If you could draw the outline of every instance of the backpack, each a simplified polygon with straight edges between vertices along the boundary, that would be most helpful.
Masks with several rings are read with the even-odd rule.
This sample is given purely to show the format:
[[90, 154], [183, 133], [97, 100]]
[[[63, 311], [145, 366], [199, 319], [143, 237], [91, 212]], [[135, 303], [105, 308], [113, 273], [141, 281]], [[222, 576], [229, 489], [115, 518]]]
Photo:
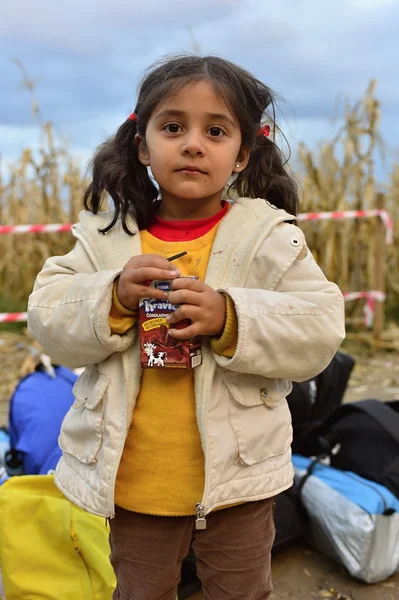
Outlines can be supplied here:
[[54, 366], [55, 377], [51, 377], [48, 373], [39, 366], [34, 372], [25, 377], [20, 381], [11, 398], [9, 412], [9, 424], [10, 450], [6, 453], [5, 462], [9, 475], [28, 475], [45, 474], [54, 469], [61, 455], [61, 451], [58, 445], [58, 438], [62, 422], [74, 399], [72, 388], [78, 376], [69, 369], [61, 366]]
[[350, 575], [368, 583], [375, 583], [384, 580], [399, 570], [399, 500], [385, 487], [377, 483], [369, 481], [349, 471], [340, 470], [299, 455], [294, 455], [293, 460], [296, 476], [301, 492], [301, 498], [309, 515], [309, 527], [307, 541], [319, 551], [346, 567]]
[[385, 403], [371, 399], [338, 406], [320, 425], [308, 431], [303, 440], [302, 448], [304, 456], [316, 456], [329, 455], [332, 467], [356, 473], [366, 479], [379, 483], [387, 488], [399, 499], [399, 400]]
[[90, 514], [73, 504], [57, 488], [51, 475], [12, 477], [0, 487], [0, 567], [2, 573], [5, 597], [9, 600], [35, 599], [58, 600], [111, 600], [116, 583], [113, 569], [109, 561], [109, 532], [104, 519]]
[[309, 427], [321, 422], [335, 407], [341, 404], [355, 361], [349, 354], [338, 352], [323, 372], [312, 378], [301, 383], [294, 382], [292, 391], [287, 399], [291, 414], [293, 430], [293, 438], [292, 451], [298, 453], [302, 453], [302, 437]]

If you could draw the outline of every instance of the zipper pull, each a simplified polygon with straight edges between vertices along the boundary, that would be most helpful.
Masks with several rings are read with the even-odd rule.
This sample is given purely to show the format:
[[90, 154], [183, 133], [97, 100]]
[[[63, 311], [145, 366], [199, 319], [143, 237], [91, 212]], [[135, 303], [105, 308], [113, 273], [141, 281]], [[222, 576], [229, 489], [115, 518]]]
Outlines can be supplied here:
[[202, 504], [198, 503], [196, 505], [196, 518], [195, 529], [198, 530], [206, 530], [207, 524], [207, 522], [205, 516], [205, 508]]

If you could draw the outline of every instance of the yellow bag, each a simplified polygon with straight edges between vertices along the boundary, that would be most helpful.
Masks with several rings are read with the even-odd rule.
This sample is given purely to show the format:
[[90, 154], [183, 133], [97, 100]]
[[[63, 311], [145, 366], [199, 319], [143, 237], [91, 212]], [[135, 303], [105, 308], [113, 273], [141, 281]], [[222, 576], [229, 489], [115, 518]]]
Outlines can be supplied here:
[[109, 532], [103, 518], [94, 516], [82, 510], [65, 498], [55, 485], [52, 476], [41, 476], [35, 475], [14, 477], [5, 482], [0, 488], [0, 566], [2, 572], [5, 596], [9, 600], [110, 600], [116, 584], [114, 573], [109, 561]]

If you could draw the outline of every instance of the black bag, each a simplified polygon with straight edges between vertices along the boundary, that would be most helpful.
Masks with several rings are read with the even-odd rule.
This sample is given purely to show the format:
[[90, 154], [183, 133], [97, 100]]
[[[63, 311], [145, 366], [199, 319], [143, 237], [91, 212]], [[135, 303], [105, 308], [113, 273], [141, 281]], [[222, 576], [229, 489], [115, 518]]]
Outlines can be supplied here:
[[294, 453], [303, 454], [302, 447], [302, 436], [311, 427], [320, 422], [337, 406], [341, 404], [355, 361], [350, 355], [338, 352], [325, 370], [317, 376], [304, 382], [293, 384], [293, 389], [287, 400], [291, 412], [293, 429], [293, 440], [292, 449]]
[[298, 540], [304, 536], [308, 528], [308, 518], [307, 513], [301, 502], [298, 486], [294, 483], [292, 487], [279, 495], [276, 500], [276, 504], [274, 517], [276, 530], [276, 534], [272, 550], [273, 553], [278, 550], [283, 548], [293, 542]]
[[329, 455], [333, 467], [347, 471], [351, 471], [369, 480], [377, 482], [386, 487], [399, 498], [399, 400], [385, 403], [371, 399], [339, 406], [320, 424], [313, 429], [308, 431], [302, 440], [303, 454], [309, 456]]

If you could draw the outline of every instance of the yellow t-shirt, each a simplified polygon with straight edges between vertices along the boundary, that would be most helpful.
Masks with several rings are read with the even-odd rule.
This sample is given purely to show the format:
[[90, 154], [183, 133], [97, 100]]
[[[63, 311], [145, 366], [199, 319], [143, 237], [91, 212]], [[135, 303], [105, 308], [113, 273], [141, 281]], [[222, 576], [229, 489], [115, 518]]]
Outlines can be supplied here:
[[[140, 391], [134, 411], [133, 419], [126, 441], [116, 480], [115, 503], [123, 508], [140, 513], [169, 516], [191, 515], [195, 513], [196, 504], [202, 500], [204, 481], [204, 459], [196, 417], [196, 406], [194, 392], [194, 374], [190, 369], [143, 369]], [[183, 276], [198, 276], [203, 282], [214, 239], [218, 228], [218, 224], [201, 238], [182, 242], [167, 242], [158, 239], [146, 231], [140, 231], [143, 254], [152, 253], [167, 257], [185, 250], [188, 254], [173, 262]], [[228, 331], [223, 333], [224, 342], [214, 340], [224, 354], [231, 357], [235, 348], [237, 326], [234, 308], [228, 304]], [[135, 321], [131, 311], [123, 311], [114, 296], [114, 304], [110, 317], [110, 324], [113, 331], [117, 332], [119, 314], [119, 319], [125, 319], [125, 327], [118, 332], [122, 333]]]

